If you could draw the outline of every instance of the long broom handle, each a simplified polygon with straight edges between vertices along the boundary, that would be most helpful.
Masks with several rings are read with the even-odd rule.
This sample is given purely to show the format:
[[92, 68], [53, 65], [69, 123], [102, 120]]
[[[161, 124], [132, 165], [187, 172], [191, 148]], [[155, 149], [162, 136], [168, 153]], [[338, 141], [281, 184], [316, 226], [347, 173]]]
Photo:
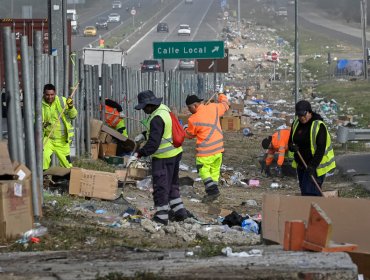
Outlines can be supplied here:
[[[50, 138], [56, 127], [57, 123], [59, 123], [62, 116], [68, 106], [66, 103], [62, 111], [59, 115], [57, 120], [54, 124], [51, 131], [50, 132], [47, 137], [43, 145], [45, 146]], [[77, 91], [77, 90], [79, 86], [80, 82], [78, 82], [75, 87], [72, 93], [69, 97], [69, 98], [73, 99], [74, 96]]]
[[[314, 176], [312, 175], [310, 175], [316, 187], [322, 196], [324, 196], [322, 191]], [[307, 169], [308, 166], [307, 165], [300, 152], [298, 150], [297, 153], [305, 168]]]

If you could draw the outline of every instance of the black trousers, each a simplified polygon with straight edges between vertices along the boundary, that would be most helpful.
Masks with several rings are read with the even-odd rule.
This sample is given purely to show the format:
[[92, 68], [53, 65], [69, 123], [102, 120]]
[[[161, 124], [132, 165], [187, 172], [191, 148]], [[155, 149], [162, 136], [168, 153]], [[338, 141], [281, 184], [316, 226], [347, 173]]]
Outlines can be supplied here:
[[154, 158], [152, 160], [153, 191], [154, 206], [157, 207], [168, 205], [171, 200], [178, 198], [180, 198], [179, 183], [179, 166], [182, 156], [182, 152], [175, 157], [162, 159]]

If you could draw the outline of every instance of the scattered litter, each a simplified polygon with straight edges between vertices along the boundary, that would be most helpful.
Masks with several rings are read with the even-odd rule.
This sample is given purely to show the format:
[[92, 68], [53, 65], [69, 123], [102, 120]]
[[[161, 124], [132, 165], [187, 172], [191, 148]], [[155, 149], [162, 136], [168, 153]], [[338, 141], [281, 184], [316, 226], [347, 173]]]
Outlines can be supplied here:
[[191, 202], [200, 203], [201, 201], [201, 200], [193, 198], [190, 199]]
[[195, 182], [199, 182], [203, 180], [199, 177], [194, 179]]
[[28, 243], [32, 238], [36, 237], [45, 236], [43, 235], [47, 234], [48, 230], [46, 227], [42, 226], [37, 226], [39, 227], [30, 230], [24, 233], [21, 239], [17, 240], [17, 243], [22, 243], [20, 244]]
[[140, 181], [137, 181], [136, 185], [138, 189], [145, 191], [150, 189], [151, 187], [152, 189], [152, 177], [150, 176]]
[[258, 225], [254, 220], [250, 219], [245, 219], [242, 223], [242, 227], [245, 232], [249, 233], [253, 233], [258, 234], [259, 230], [259, 226]]
[[248, 183], [249, 186], [252, 187], [258, 187], [260, 185], [260, 181], [257, 179], [250, 179]]
[[254, 200], [247, 200], [246, 203], [248, 206], [257, 206], [258, 205], [256, 201]]
[[189, 171], [190, 169], [191, 168], [187, 165], [183, 163], [180, 163], [179, 169], [183, 171]]
[[279, 188], [280, 186], [278, 183], [274, 182], [272, 183], [271, 183], [270, 187], [273, 188]]
[[231, 248], [229, 247], [227, 247], [222, 249], [222, 253], [228, 257], [257, 257], [262, 256], [262, 250], [254, 249], [251, 250], [247, 252], [243, 252], [233, 253]]
[[127, 200], [133, 201], [136, 200], [136, 197], [125, 197], [126, 201]]
[[94, 212], [97, 214], [105, 214], [106, 212], [106, 210], [102, 209], [98, 209]]
[[345, 172], [348, 173], [356, 173], [356, 170], [354, 169], [349, 169]]

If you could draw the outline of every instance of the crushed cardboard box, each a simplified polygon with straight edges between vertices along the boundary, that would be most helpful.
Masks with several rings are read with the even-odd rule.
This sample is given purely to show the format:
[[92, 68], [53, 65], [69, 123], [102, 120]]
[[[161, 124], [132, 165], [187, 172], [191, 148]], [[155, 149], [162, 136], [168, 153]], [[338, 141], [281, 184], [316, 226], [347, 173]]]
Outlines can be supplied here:
[[95, 119], [91, 119], [90, 122], [90, 138], [93, 140], [99, 140], [99, 138], [101, 130], [103, 123], [102, 121]]
[[73, 167], [71, 170], [70, 182], [69, 187], [69, 194], [85, 197], [97, 198], [109, 200], [114, 200], [119, 197], [118, 186], [118, 179], [115, 173], [104, 172]]

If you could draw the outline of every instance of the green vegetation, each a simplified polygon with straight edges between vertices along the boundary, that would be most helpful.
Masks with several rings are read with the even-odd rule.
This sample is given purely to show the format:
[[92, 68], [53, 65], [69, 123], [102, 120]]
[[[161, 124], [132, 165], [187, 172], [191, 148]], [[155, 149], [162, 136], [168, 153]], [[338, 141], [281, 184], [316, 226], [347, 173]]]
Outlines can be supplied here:
[[317, 88], [318, 94], [324, 96], [330, 99], [334, 99], [343, 106], [342, 110], [346, 110], [353, 113], [351, 114], [359, 116], [355, 120], [359, 121], [359, 126], [367, 127], [370, 122], [370, 117], [369, 102], [365, 102], [370, 99], [370, 83], [367, 81], [361, 81], [359, 80], [351, 82], [352, 81], [342, 81], [334, 80], [332, 81], [326, 81], [325, 83], [321, 83]]
[[113, 165], [111, 165], [106, 162], [102, 160], [95, 160], [85, 159], [81, 158], [83, 159], [76, 160], [73, 162], [73, 166], [76, 167], [83, 168], [91, 170], [102, 171], [107, 172], [114, 173], [116, 169]]

